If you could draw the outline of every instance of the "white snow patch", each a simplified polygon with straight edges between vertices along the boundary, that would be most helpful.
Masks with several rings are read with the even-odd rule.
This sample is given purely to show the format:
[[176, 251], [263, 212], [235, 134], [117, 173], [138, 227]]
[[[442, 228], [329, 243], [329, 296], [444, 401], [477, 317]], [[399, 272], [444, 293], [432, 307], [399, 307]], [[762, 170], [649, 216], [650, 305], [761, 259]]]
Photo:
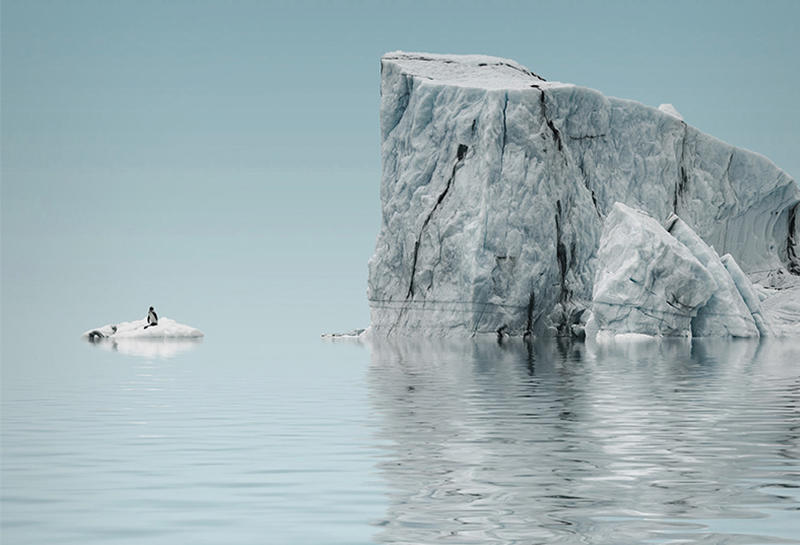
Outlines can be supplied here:
[[658, 110], [659, 110], [682, 121], [685, 119], [683, 117], [673, 105], [669, 103], [659, 105]]
[[548, 82], [514, 60], [484, 55], [452, 55], [396, 51], [383, 55], [382, 60], [382, 69], [386, 70], [391, 67], [407, 75], [419, 78], [421, 83], [427, 82], [446, 85], [486, 89], [507, 89], [511, 88], [522, 89], [543, 85], [547, 86], [564, 85], [557, 82]]

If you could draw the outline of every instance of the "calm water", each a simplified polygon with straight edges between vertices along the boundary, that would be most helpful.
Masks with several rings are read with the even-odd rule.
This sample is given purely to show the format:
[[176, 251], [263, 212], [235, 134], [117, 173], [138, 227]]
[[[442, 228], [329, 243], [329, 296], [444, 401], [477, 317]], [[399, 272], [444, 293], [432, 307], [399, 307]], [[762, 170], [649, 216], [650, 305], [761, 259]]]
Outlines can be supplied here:
[[235, 346], [208, 338], [201, 344], [169, 347], [146, 345], [105, 350], [73, 339], [54, 350], [33, 345], [4, 351], [2, 391], [2, 538], [3, 544], [102, 543], [410, 543], [609, 543], [800, 543], [800, 342], [709, 342], [648, 344], [598, 350], [580, 343], [506, 344], [482, 343], [384, 342], [370, 346], [308, 338], [282, 349], [247, 338]]

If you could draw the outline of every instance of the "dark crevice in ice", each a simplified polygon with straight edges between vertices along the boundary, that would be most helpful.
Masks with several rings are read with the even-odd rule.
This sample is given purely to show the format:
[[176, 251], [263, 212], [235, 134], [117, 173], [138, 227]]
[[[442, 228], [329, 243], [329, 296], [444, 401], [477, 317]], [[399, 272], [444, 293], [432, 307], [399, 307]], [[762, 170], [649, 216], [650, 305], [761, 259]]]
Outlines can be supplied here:
[[688, 184], [688, 176], [685, 165], [681, 165], [680, 170], [680, 175], [679, 184], [677, 188], [677, 194], [679, 198], [683, 195]]
[[568, 137], [572, 140], [583, 140], [601, 138], [608, 136], [605, 132], [600, 134], [594, 135], [571, 136]]
[[500, 171], [502, 174], [503, 164], [503, 160], [507, 138], [507, 117], [508, 95], [507, 91], [505, 94], [503, 107], [502, 112], [502, 135], [500, 157]]
[[563, 151], [563, 146], [560, 132], [555, 126], [553, 122], [548, 118], [545, 93], [542, 89], [540, 96], [540, 101], [542, 109], [542, 114], [550, 130], [557, 145], [558, 151]]
[[666, 221], [665, 226], [664, 224], [665, 229], [668, 233], [672, 234], [672, 231], [677, 223], [678, 218], [679, 219], [677, 215], [674, 215], [669, 218]]
[[[468, 146], [463, 144], [459, 144], [459, 146], [457, 150], [457, 163], [463, 160], [468, 150]], [[455, 173], [455, 169], [457, 165], [455, 165], [453, 171], [453, 176]], [[452, 177], [451, 175], [451, 179], [448, 183], [448, 184], [452, 181]]]
[[790, 209], [788, 220], [787, 254], [788, 258], [788, 269], [791, 274], [800, 275], [800, 257], [797, 253], [798, 243], [800, 243], [795, 237], [798, 227], [797, 220], [798, 212], [800, 208], [800, 202]]
[[678, 161], [678, 178], [676, 182], [673, 199], [673, 211], [676, 215], [678, 212], [678, 206], [688, 185], [688, 172], [685, 164], [686, 152], [688, 129], [688, 125], [682, 121], [684, 129], [683, 138], [682, 138], [680, 155]]
[[590, 193], [595, 210], [599, 218], [602, 218], [602, 214], [600, 212], [595, 192], [591, 189], [588, 174], [585, 169], [584, 162], [582, 158], [578, 164], [578, 168], [581, 172], [583, 184]]
[[418, 254], [423, 235], [433, 215], [442, 202], [449, 191], [453, 182], [457, 170], [464, 158], [468, 150], [468, 146], [460, 143], [457, 150], [457, 158], [449, 178], [444, 189], [438, 198], [434, 206], [427, 216], [421, 228], [415, 243], [412, 259], [411, 273], [408, 291], [406, 297], [408, 300], [414, 296], [415, 286], [415, 277]]
[[558, 199], [556, 203], [557, 213], [555, 217], [556, 223], [556, 254], [560, 275], [560, 290], [558, 300], [561, 308], [560, 317], [556, 319], [556, 328], [558, 336], [569, 336], [571, 333], [571, 324], [577, 323], [579, 315], [571, 302], [572, 293], [567, 284], [567, 274], [570, 264], [575, 262], [576, 246], [574, 240], [568, 252], [564, 239], [563, 227], [564, 223], [561, 201]]
[[556, 251], [560, 274], [560, 301], [565, 301], [568, 297], [568, 291], [566, 287], [566, 278], [568, 262], [567, 261], [567, 250], [562, 238], [563, 234], [562, 229], [562, 214], [561, 201], [557, 199], [557, 213], [555, 217], [556, 229]]
[[508, 330], [508, 326], [507, 324], [503, 324], [496, 330], [497, 340], [498, 344], [502, 344], [505, 334], [506, 336], [506, 331]]
[[680, 313], [687, 314], [693, 311], [694, 307], [689, 306], [682, 303], [678, 301], [675, 294], [671, 294], [669, 298], [664, 301], [671, 307], [679, 311]]
[[503, 62], [499, 62], [495, 63], [478, 63], [478, 67], [495, 66], [504, 66], [523, 73], [527, 75], [535, 77], [543, 82], [546, 81], [545, 79], [533, 72], [529, 70]]
[[559, 151], [563, 151], [563, 145], [561, 139], [560, 133], [551, 120], [547, 120], [547, 124], [553, 134], [555, 140]]
[[504, 96], [503, 115], [502, 119], [503, 121], [503, 150], [507, 139], [507, 117], [508, 95], [507, 91]]
[[446, 64], [453, 64], [457, 62], [454, 60], [443, 58], [436, 58], [419, 55], [401, 54], [395, 55], [385, 55], [383, 58], [386, 60], [413, 60], [435, 62], [440, 62]]
[[730, 171], [732, 164], [735, 152], [735, 150], [732, 150], [728, 159], [727, 164], [724, 175], [726, 179], [730, 182]]
[[[428, 57], [427, 56], [406, 54], [398, 54], [396, 55], [388, 55], [384, 56], [384, 60], [411, 60], [433, 62], [439, 62], [445, 64], [456, 64], [458, 61], [452, 59]], [[536, 78], [542, 81], [546, 81], [544, 78], [529, 70], [520, 66], [516, 66], [505, 62], [496, 62], [494, 63], [478, 63], [478, 67], [495, 66], [503, 66]]]

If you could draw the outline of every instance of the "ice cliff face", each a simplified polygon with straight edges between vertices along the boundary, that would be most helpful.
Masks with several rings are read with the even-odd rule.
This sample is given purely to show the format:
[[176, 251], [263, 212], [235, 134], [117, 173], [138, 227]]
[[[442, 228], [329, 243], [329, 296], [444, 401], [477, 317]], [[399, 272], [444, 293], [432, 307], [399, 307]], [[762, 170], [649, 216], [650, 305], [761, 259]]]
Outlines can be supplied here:
[[372, 330], [380, 334], [414, 333], [463, 335], [494, 332], [503, 326], [511, 333], [569, 334], [590, 306], [602, 226], [616, 201], [644, 211], [661, 223], [676, 212], [703, 240], [721, 255], [729, 252], [747, 274], [767, 274], [779, 270], [800, 274], [800, 190], [796, 182], [763, 156], [728, 145], [687, 125], [673, 107], [656, 109], [631, 101], [607, 97], [591, 89], [545, 80], [511, 60], [481, 56], [450, 56], [396, 52], [385, 55], [381, 61], [382, 226], [368, 272]]
[[[693, 336], [702, 337], [722, 336], [743, 337], [756, 337], [767, 333], [766, 328], [761, 332], [753, 314], [760, 315], [760, 306], [758, 302], [749, 308], [740, 291], [752, 290], [749, 279], [744, 278], [740, 288], [720, 257], [713, 248], [707, 245], [690, 227], [677, 216], [673, 215], [667, 220], [668, 232], [675, 240], [684, 245], [706, 270], [714, 281], [714, 286], [711, 292], [711, 296], [704, 306], [700, 308], [696, 317], [692, 322], [691, 332]], [[733, 258], [726, 254], [732, 264], [735, 265]]]
[[630, 208], [617, 202], [606, 219], [597, 255], [598, 263], [594, 285], [591, 317], [586, 328], [588, 334], [608, 338], [621, 334], [642, 334], [654, 336], [705, 337], [755, 337], [772, 334], [763, 318], [760, 302], [750, 281], [728, 253], [722, 258], [675, 214], [666, 221], [666, 228], [645, 213]]
[[614, 333], [635, 333], [671, 336], [690, 336], [692, 323], [701, 307], [705, 308], [717, 288], [717, 283], [708, 270], [687, 247], [672, 236], [654, 219], [617, 202], [607, 218], [598, 252], [598, 272], [595, 279], [592, 308], [593, 316], [599, 330]]

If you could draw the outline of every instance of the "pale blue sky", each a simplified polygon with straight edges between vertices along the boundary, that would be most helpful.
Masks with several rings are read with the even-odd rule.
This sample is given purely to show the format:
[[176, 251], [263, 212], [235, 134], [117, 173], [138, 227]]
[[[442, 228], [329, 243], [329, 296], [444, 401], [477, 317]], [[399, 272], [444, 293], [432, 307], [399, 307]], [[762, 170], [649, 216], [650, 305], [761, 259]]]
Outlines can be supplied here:
[[4, 1], [2, 5], [2, 309], [3, 351], [10, 339], [27, 338], [44, 323], [56, 323], [67, 337], [102, 323], [137, 318], [152, 304], [164, 314], [205, 329], [209, 338], [257, 337], [266, 341], [367, 326], [366, 269], [378, 229], [380, 168], [378, 118], [380, 54], [397, 49], [446, 53], [486, 53], [515, 59], [546, 78], [590, 86], [605, 93], [651, 104], [672, 102], [689, 123], [724, 140], [763, 153], [796, 178], [800, 173], [799, 41], [796, 36], [800, 2], [322, 2]]

